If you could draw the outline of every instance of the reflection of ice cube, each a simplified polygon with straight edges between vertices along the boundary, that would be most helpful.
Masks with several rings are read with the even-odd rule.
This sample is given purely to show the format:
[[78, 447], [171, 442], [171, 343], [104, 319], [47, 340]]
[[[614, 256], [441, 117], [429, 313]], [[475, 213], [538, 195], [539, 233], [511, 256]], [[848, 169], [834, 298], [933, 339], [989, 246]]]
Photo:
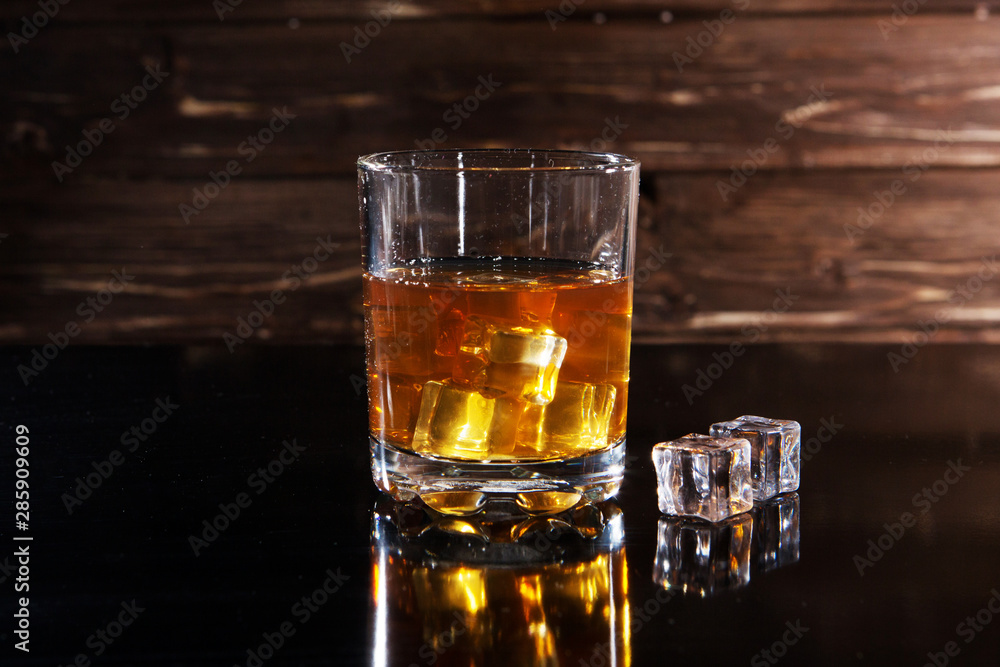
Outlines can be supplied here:
[[543, 405], [552, 400], [558, 375], [567, 348], [565, 339], [548, 329], [534, 330], [522, 326], [501, 327], [477, 317], [470, 317], [466, 323], [454, 370], [454, 377], [459, 384], [477, 389], [490, 396], [512, 398]]
[[657, 474], [659, 507], [665, 514], [697, 516], [713, 522], [751, 509], [753, 501], [750, 479], [750, 444], [745, 439], [717, 438], [702, 435], [690, 434], [678, 440], [656, 444], [652, 455]]
[[801, 426], [796, 422], [788, 420], [777, 420], [754, 416], [744, 415], [732, 421], [713, 424], [710, 431], [713, 436], [731, 437], [747, 439], [751, 445], [751, 470], [754, 499], [764, 500], [778, 494], [798, 489], [799, 483]]
[[749, 514], [741, 514], [718, 523], [678, 518], [661, 518], [658, 524], [658, 543], [653, 576], [654, 582], [667, 589], [677, 588], [687, 594], [691, 593], [705, 597], [722, 590], [739, 588], [747, 584], [750, 578], [750, 558], [753, 521]]
[[610, 420], [615, 403], [616, 391], [614, 386], [606, 384], [599, 385], [571, 382], [559, 382], [556, 387], [553, 400], [545, 407], [542, 428], [542, 434], [546, 447], [553, 447], [560, 451], [564, 450], [583, 452], [599, 448], [607, 445]]
[[799, 504], [798, 494], [792, 493], [776, 496], [754, 507], [754, 549], [756, 553], [754, 559], [757, 567], [762, 571], [773, 570], [797, 562], [800, 553]]
[[470, 390], [433, 381], [425, 383], [413, 439], [413, 448], [416, 452], [451, 458], [482, 459], [488, 454], [487, 436], [494, 410], [494, 401]]

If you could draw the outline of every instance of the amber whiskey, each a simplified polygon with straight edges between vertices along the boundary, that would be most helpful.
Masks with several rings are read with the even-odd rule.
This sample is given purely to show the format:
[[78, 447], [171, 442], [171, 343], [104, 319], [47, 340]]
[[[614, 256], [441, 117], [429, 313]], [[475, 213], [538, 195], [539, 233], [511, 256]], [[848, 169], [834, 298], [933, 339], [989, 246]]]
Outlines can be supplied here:
[[367, 360], [371, 434], [382, 443], [427, 456], [470, 461], [537, 461], [577, 457], [615, 445], [624, 438], [626, 413], [632, 298], [632, 282], [594, 265], [554, 260], [502, 258], [478, 260], [425, 260], [378, 275], [364, 275]]

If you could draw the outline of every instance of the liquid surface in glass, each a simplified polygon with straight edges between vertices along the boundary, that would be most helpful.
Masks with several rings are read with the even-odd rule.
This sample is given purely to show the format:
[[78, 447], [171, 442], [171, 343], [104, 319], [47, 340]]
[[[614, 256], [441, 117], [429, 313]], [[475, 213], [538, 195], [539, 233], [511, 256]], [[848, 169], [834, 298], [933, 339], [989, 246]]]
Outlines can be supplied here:
[[620, 442], [625, 433], [632, 299], [632, 281], [590, 264], [546, 259], [468, 259], [422, 260], [416, 266], [390, 269], [383, 275], [364, 274], [364, 292], [371, 436], [398, 448], [433, 457], [477, 461], [542, 460], [582, 456]]

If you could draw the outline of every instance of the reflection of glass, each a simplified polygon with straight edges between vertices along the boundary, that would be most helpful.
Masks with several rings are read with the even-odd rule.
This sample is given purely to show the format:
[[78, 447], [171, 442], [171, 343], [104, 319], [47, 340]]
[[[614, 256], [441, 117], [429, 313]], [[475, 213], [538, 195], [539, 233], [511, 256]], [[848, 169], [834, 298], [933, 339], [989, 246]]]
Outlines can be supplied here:
[[383, 499], [374, 510], [372, 553], [373, 580], [372, 665], [527, 665], [630, 664], [626, 566], [621, 512], [615, 504], [586, 505], [567, 512], [546, 516], [510, 515], [488, 509], [473, 517], [442, 516], [416, 506]]
[[720, 522], [713, 523], [697, 519], [661, 517], [658, 526], [658, 545], [654, 567], [654, 581], [666, 589], [678, 588], [684, 593], [706, 597], [720, 591], [739, 588], [746, 585], [750, 578], [750, 557], [753, 523], [750, 513], [743, 513]]
[[799, 497], [796, 492], [773, 497], [765, 502], [756, 504], [753, 511], [754, 522], [753, 559], [757, 568], [763, 572], [779, 568], [797, 562], [800, 554]]
[[462, 150], [382, 153], [359, 159], [370, 434], [373, 474], [378, 487], [402, 501], [437, 492], [462, 491], [499, 495], [555, 491], [599, 501], [615, 494], [621, 482], [625, 432], [632, 303], [634, 241], [639, 163], [623, 156], [568, 151]]

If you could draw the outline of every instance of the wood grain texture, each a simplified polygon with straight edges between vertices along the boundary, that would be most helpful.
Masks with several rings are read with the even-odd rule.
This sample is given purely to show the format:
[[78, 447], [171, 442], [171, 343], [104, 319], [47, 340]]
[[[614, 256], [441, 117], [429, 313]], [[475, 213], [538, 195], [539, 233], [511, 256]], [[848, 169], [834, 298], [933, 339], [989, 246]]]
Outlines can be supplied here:
[[[613, 18], [618, 15], [643, 15], [657, 16], [666, 9], [674, 15], [716, 12], [735, 6], [733, 0], [678, 0], [668, 3], [657, 0], [519, 0], [419, 0], [412, 2], [391, 0], [274, 0], [267, 2], [227, 0], [233, 11], [217, 8], [212, 0], [177, 0], [167, 3], [152, 3], [141, 0], [93, 0], [85, 3], [70, 2], [59, 13], [59, 21], [70, 22], [196, 21], [212, 22], [285, 21], [291, 18], [318, 20], [370, 20], [372, 10], [379, 13], [390, 11], [395, 20], [420, 20], [465, 17], [544, 18], [546, 11], [563, 12], [568, 19], [590, 18], [597, 13], [603, 13]], [[751, 0], [746, 11], [760, 14], [838, 12], [891, 14], [895, 0]], [[977, 2], [973, 0], [937, 0], [921, 7], [921, 12], [973, 12], [978, 6], [997, 8], [997, 2]], [[5, 16], [18, 17], [37, 11], [36, 2], [5, 0], [0, 10]]]
[[[931, 170], [912, 182], [900, 171], [873, 170], [856, 172], [760, 173], [724, 203], [716, 186], [726, 173], [656, 175], [645, 180], [641, 202], [634, 329], [636, 341], [710, 341], [717, 342], [910, 340], [920, 324], [947, 308], [948, 322], [934, 340], [1000, 342], [1000, 279], [986, 278], [967, 300], [954, 297], [1000, 250], [995, 218], [1000, 207], [1000, 173], [993, 170]], [[91, 322], [82, 325], [81, 342], [217, 342], [273, 290], [290, 288], [282, 275], [312, 253], [318, 238], [341, 244], [307, 281], [291, 293], [254, 336], [254, 341], [293, 342], [361, 340], [362, 320], [355, 181], [348, 179], [301, 181], [237, 179], [188, 225], [177, 212], [198, 182], [146, 183], [103, 181], [86, 185], [2, 186], [8, 237], [0, 242], [0, 342], [40, 341], [69, 321], [79, 322], [76, 305], [105, 286], [112, 270], [124, 268], [137, 277]], [[844, 229], [897, 179], [907, 188], [853, 243]], [[787, 312], [769, 315], [778, 292], [793, 295]], [[661, 246], [673, 255], [657, 269], [653, 249]]]
[[[360, 340], [362, 319], [354, 160], [362, 153], [427, 145], [436, 129], [445, 135], [440, 147], [537, 146], [610, 150], [634, 154], [644, 161], [635, 332], [638, 341], [910, 341], [919, 325], [944, 312], [948, 319], [933, 340], [1000, 342], [1000, 281], [986, 280], [966, 299], [955, 294], [980, 272], [1000, 247], [1000, 20], [990, 15], [997, 3], [938, 1], [884, 33], [895, 0], [755, 0], [715, 37], [707, 27], [730, 0], [679, 0], [661, 20], [662, 5], [646, 1], [588, 0], [553, 30], [543, 12], [559, 3], [434, 0], [407, 4], [348, 62], [341, 49], [385, 2], [243, 2], [220, 22], [209, 0], [154, 4], [125, 0], [74, 1], [16, 53], [6, 38], [0, 47], [0, 342], [40, 342], [70, 322], [81, 322], [80, 342], [217, 342], [273, 290], [291, 288], [285, 272], [311, 254], [319, 239], [340, 245], [255, 333], [253, 341], [300, 342]], [[185, 222], [177, 209], [232, 160], [241, 171], [204, 212]], [[137, 277], [92, 322], [82, 322], [76, 308], [123, 268]], [[104, 121], [114, 127], [59, 183], [52, 166]], [[124, 117], [120, 97], [144, 80], [150, 67], [170, 74]], [[247, 151], [244, 143], [268, 124], [276, 109], [295, 118], [261, 150]], [[483, 79], [499, 83], [461, 123], [448, 111], [474, 94]], [[6, 35], [36, 3], [6, 2], [0, 8]], [[661, 243], [672, 258], [645, 278], [641, 267]], [[778, 292], [794, 295], [787, 313], [768, 313]], [[859, 206], [875, 215], [868, 230], [858, 225]], [[678, 67], [674, 54], [687, 51], [693, 61]]]
[[[884, 40], [873, 16], [770, 18], [739, 17], [680, 73], [672, 57], [706, 29], [698, 18], [663, 25], [648, 19], [602, 25], [569, 22], [552, 32], [545, 21], [445, 21], [429, 26], [416, 22], [391, 24], [348, 64], [337, 45], [352, 38], [353, 23], [343, 22], [297, 29], [267, 25], [83, 26], [51, 26], [25, 47], [24, 58], [5, 52], [0, 60], [0, 74], [6, 81], [0, 123], [7, 140], [2, 176], [54, 179], [52, 163], [107, 117], [116, 129], [68, 178], [199, 178], [237, 156], [240, 144], [263, 128], [275, 109], [287, 108], [297, 118], [245, 171], [254, 177], [350, 175], [356, 155], [379, 150], [413, 147], [439, 128], [447, 137], [440, 146], [537, 146], [609, 149], [639, 155], [647, 171], [730, 169], [772, 140], [776, 146], [759, 167], [763, 169], [894, 167], [908, 162], [950, 130], [948, 149], [937, 156], [937, 166], [1000, 166], [1000, 21], [964, 15], [917, 15]], [[143, 80], [145, 66], [158, 63], [171, 75], [122, 121], [111, 112], [113, 101]], [[491, 76], [500, 86], [457, 126], [447, 112]], [[609, 120], [622, 128], [613, 143], [600, 140]]]

